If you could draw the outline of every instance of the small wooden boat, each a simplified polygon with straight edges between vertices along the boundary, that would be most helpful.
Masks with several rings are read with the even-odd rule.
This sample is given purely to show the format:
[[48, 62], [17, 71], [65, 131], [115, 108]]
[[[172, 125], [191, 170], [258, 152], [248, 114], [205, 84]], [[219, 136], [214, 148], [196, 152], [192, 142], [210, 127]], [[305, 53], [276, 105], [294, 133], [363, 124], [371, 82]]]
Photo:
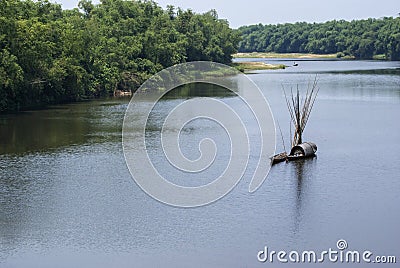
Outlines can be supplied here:
[[314, 157], [317, 150], [317, 148], [316, 144], [310, 142], [307, 142], [303, 143], [293, 147], [291, 151], [289, 156], [287, 156], [288, 161], [292, 161], [296, 160], [310, 157]]
[[115, 90], [114, 93], [114, 97], [121, 97], [132, 96], [132, 92], [130, 91]]
[[298, 63], [294, 62], [293, 65], [294, 67], [298, 66]]
[[271, 157], [271, 164], [273, 165], [281, 162], [286, 161], [288, 156], [286, 152], [282, 152], [284, 153], [277, 154]]

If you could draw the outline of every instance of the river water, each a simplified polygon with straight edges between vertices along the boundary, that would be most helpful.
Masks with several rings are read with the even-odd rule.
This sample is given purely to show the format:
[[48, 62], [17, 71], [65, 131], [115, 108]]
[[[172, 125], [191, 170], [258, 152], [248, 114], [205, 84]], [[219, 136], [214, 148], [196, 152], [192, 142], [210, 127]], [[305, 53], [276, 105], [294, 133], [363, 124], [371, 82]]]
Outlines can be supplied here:
[[[247, 193], [256, 159], [250, 155], [249, 167], [237, 187], [221, 200], [206, 206], [193, 209], [175, 208], [156, 201], [143, 192], [133, 181], [125, 163], [121, 142], [122, 121], [129, 99], [110, 99], [56, 106], [45, 110], [0, 116], [0, 267], [263, 267], [271, 264], [258, 262], [256, 254], [266, 246], [271, 250], [296, 251], [337, 249], [336, 242], [340, 239], [345, 239], [350, 250], [368, 251], [381, 256], [395, 255], [400, 262], [400, 174], [400, 124], [400, 62], [358, 61], [333, 61], [295, 60], [300, 66], [274, 71], [260, 71], [248, 75], [267, 97], [276, 121], [280, 124], [287, 148], [290, 140], [289, 117], [282, 88], [305, 88], [317, 75], [320, 91], [304, 135], [304, 140], [318, 144], [317, 157], [299, 162], [283, 163], [273, 166], [264, 184], [254, 194]], [[195, 89], [177, 93], [161, 101], [154, 114], [148, 136], [152, 160], [168, 173], [167, 161], [162, 156], [156, 139], [162, 124], [162, 116], [183, 100], [205, 91], [223, 101], [238, 106], [237, 97], [220, 89], [199, 85]], [[221, 142], [223, 152], [226, 133], [208, 122], [193, 123], [188, 126], [183, 139], [183, 147], [190, 151], [198, 141], [197, 137], [209, 136]], [[223, 153], [217, 157], [215, 172], [222, 171], [229, 155]], [[292, 65], [294, 60], [274, 59], [266, 62]], [[280, 134], [277, 132], [277, 151], [283, 150]], [[333, 264], [325, 261], [321, 266], [329, 267]], [[253, 151], [257, 151], [257, 144], [252, 144]], [[183, 182], [186, 178], [178, 178], [177, 182]]]

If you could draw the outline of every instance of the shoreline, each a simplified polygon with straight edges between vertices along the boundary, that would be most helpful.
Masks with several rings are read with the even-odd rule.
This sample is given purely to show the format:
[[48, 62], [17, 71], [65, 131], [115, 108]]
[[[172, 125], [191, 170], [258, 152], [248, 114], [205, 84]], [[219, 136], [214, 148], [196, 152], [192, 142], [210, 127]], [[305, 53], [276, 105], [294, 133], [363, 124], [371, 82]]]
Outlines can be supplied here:
[[303, 60], [301, 59], [307, 60], [314, 59], [319, 60], [317, 59], [325, 60], [323, 59], [334, 60], [364, 60], [387, 61], [392, 61], [388, 59], [383, 54], [375, 55], [371, 58], [359, 59], [354, 56], [344, 55], [340, 52], [333, 54], [329, 54], [295, 53], [285, 53], [263, 52], [249, 52], [247, 53], [237, 53], [232, 55], [233, 59], [248, 58], [255, 58], [278, 59], [290, 59]]
[[[237, 53], [233, 55], [233, 58], [277, 58], [298, 59], [324, 59], [322, 58], [329, 59], [339, 59], [337, 55], [338, 54], [318, 54], [296, 53], [282, 53], [262, 52], [253, 52], [249, 53]], [[344, 59], [344, 57], [341, 58]], [[352, 58], [347, 58], [350, 59]]]
[[235, 68], [242, 72], [246, 72], [260, 70], [273, 70], [284, 69], [287, 67], [283, 64], [270, 64], [262, 62], [254, 61], [250, 61], [252, 62], [235, 62], [231, 65]]

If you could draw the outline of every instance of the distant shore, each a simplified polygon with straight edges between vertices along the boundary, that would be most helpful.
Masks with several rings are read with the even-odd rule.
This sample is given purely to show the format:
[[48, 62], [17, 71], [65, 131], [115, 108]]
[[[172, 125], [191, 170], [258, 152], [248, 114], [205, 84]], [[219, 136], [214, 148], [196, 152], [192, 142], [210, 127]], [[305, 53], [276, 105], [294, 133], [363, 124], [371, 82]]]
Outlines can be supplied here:
[[283, 58], [304, 59], [312, 59], [325, 58], [334, 59], [338, 58], [337, 54], [317, 54], [297, 53], [286, 53], [258, 52], [252, 52], [250, 53], [237, 53], [232, 56], [235, 58]]
[[246, 72], [258, 70], [270, 70], [285, 69], [286, 67], [285, 65], [281, 64], [269, 64], [262, 62], [235, 62], [234, 64], [233, 62], [233, 67], [237, 68], [238, 70], [242, 72]]

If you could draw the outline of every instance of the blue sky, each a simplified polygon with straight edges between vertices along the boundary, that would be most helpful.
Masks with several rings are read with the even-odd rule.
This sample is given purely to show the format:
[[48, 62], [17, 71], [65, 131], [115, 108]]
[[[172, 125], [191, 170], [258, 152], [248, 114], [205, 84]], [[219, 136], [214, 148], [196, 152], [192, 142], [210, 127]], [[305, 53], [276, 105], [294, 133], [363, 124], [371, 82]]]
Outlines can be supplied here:
[[[337, 0], [333, 1], [313, 0], [306, 0], [302, 1], [296, 0], [247, 0], [243, 1], [231, 0], [203, 0], [199, 1], [177, 0], [156, 0], [163, 8], [169, 4], [186, 9], [190, 8], [196, 12], [205, 12], [211, 9], [216, 9], [220, 17], [227, 19], [232, 27], [236, 28], [242, 25], [255, 24], [259, 23], [268, 24], [303, 21], [312, 22], [321, 22], [336, 19], [343, 19], [347, 20], [360, 19], [371, 17], [377, 18], [385, 16], [397, 16], [400, 11], [400, 0]], [[78, 0], [55, 0], [55, 2], [61, 3], [64, 8], [71, 8], [76, 7]], [[100, 3], [98, 0], [92, 3]]]

